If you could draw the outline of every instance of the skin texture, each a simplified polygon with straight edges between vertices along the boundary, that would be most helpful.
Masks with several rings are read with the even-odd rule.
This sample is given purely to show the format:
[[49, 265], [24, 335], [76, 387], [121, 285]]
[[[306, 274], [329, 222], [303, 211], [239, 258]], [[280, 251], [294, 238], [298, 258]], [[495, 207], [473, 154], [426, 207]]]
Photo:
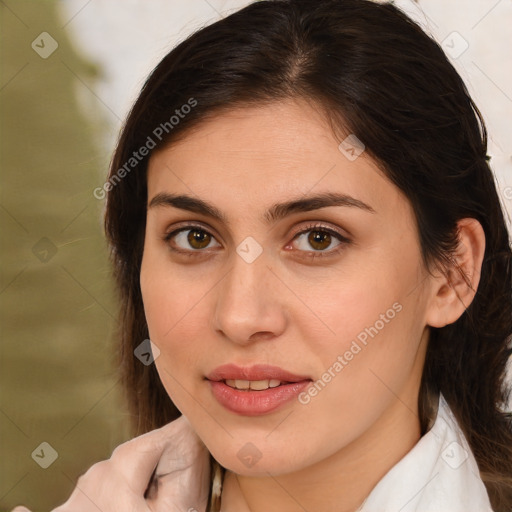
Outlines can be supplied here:
[[[184, 194], [210, 202], [225, 214], [227, 223], [202, 214], [162, 205], [148, 207], [146, 233], [140, 280], [150, 338], [161, 352], [155, 363], [167, 392], [214, 457], [227, 469], [222, 496], [222, 512], [292, 512], [306, 510], [346, 512], [356, 510], [383, 475], [411, 449], [420, 438], [417, 400], [430, 326], [441, 327], [457, 320], [474, 297], [486, 240], [479, 222], [469, 219], [460, 222], [461, 245], [455, 259], [471, 279], [472, 290], [456, 271], [427, 271], [422, 260], [414, 214], [406, 197], [389, 181], [364, 151], [355, 161], [349, 161], [319, 110], [305, 100], [288, 100], [259, 107], [239, 108], [204, 122], [182, 140], [153, 154], [148, 166], [148, 205], [158, 193]], [[252, 418], [228, 411], [215, 400], [205, 376], [220, 364], [271, 364], [318, 381], [366, 328], [384, 324], [316, 396], [305, 405], [295, 400], [273, 412]], [[373, 211], [351, 206], [334, 206], [307, 212], [297, 212], [276, 221], [266, 222], [262, 215], [274, 204], [325, 192], [346, 194], [370, 206]], [[187, 243], [188, 230], [166, 241], [164, 235], [193, 223], [209, 235], [203, 245]], [[250, 235], [264, 251], [250, 264], [235, 250]], [[248, 442], [255, 446], [262, 457], [250, 468], [236, 455]], [[318, 231], [328, 236], [319, 251], [308, 242], [308, 234]], [[349, 243], [328, 235], [316, 224], [338, 231]], [[396, 313], [392, 319], [381, 320], [394, 305]]]

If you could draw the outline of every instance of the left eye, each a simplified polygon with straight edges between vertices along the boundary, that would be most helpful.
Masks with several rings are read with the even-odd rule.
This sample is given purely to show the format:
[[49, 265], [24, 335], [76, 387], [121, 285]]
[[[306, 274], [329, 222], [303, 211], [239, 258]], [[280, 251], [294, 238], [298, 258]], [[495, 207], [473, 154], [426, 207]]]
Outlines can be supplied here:
[[298, 241], [298, 246], [299, 250], [307, 251], [311, 251], [311, 247], [316, 252], [331, 252], [325, 249], [333, 249], [339, 246], [344, 242], [348, 242], [348, 240], [340, 234], [332, 230], [323, 227], [321, 228], [315, 227], [317, 228], [309, 229], [298, 234], [294, 239]]

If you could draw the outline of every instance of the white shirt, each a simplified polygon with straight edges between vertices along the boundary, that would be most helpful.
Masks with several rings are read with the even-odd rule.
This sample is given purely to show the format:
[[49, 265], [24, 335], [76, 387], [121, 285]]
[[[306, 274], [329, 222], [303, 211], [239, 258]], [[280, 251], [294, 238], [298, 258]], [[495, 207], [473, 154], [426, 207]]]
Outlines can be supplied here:
[[373, 489], [359, 510], [363, 512], [493, 512], [485, 486], [480, 477], [476, 461], [466, 439], [442, 393], [439, 398], [438, 413], [433, 426], [403, 458], [389, 470]]

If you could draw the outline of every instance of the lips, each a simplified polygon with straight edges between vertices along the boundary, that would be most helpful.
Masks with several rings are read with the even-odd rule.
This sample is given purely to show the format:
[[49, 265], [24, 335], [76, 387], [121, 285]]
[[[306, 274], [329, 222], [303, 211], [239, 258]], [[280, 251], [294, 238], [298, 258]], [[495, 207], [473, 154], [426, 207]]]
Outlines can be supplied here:
[[273, 380], [290, 383], [312, 380], [309, 376], [299, 375], [294, 374], [276, 366], [260, 364], [249, 367], [242, 367], [232, 364], [227, 364], [218, 367], [205, 377], [211, 381], [242, 380], [252, 381]]
[[[206, 377], [209, 383], [212, 394], [219, 404], [231, 412], [245, 416], [255, 416], [270, 413], [279, 409], [294, 400], [299, 393], [309, 386], [312, 381], [311, 377], [294, 374], [276, 366], [264, 365], [256, 365], [249, 367], [240, 367], [233, 364], [219, 366]], [[233, 384], [243, 385], [244, 389], [237, 389]], [[267, 388], [266, 384], [272, 382], [272, 386]], [[256, 390], [252, 388], [253, 382], [257, 386]]]

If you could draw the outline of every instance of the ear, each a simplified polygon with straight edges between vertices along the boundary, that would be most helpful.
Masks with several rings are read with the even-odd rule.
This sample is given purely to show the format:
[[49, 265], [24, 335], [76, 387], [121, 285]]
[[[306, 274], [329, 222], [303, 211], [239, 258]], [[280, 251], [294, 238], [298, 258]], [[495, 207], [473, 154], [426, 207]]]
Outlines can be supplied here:
[[480, 280], [481, 271], [486, 245], [485, 233], [481, 225], [476, 219], [469, 218], [458, 221], [458, 235], [459, 243], [455, 252], [452, 256], [452, 265], [440, 275], [434, 278], [432, 296], [427, 313], [427, 326], [440, 328], [455, 322], [459, 319], [472, 302], [475, 296]]

